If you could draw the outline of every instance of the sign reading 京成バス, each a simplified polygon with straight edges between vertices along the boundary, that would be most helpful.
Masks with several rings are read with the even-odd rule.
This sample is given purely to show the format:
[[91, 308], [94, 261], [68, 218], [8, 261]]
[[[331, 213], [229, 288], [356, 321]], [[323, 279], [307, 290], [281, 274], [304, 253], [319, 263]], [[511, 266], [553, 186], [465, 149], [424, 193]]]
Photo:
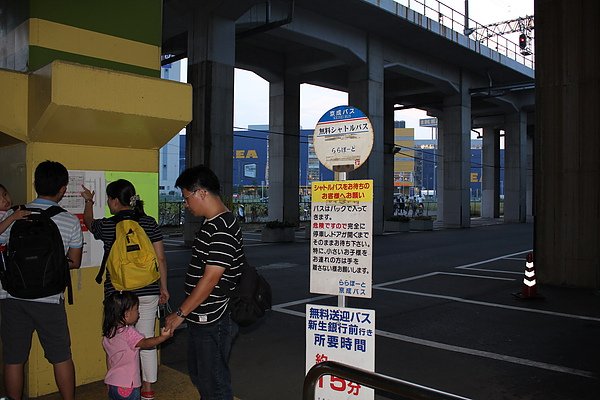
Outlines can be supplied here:
[[328, 181], [312, 183], [310, 267], [310, 292], [317, 293], [367, 298], [371, 298], [372, 280], [372, 220], [373, 180], [356, 180], [354, 181]]

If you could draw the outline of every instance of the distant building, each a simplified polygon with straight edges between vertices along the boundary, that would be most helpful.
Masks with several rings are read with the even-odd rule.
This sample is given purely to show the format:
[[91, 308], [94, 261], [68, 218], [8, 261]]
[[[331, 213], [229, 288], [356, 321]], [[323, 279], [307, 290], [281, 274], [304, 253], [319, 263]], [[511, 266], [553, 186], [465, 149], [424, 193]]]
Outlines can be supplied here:
[[[181, 138], [185, 140], [185, 136], [181, 136], [180, 133], [185, 133], [185, 129], [177, 134], [164, 146], [159, 150], [159, 195], [166, 196], [179, 195], [179, 190], [173, 186], [181, 170], [181, 165], [185, 166], [185, 162], [181, 163]], [[181, 81], [181, 60], [170, 64], [166, 65], [161, 68], [161, 78], [176, 81]], [[184, 153], [184, 161], [185, 159], [185, 151]]]
[[[405, 121], [395, 121], [394, 140], [396, 151], [394, 155], [394, 182], [395, 192], [409, 196], [422, 194], [433, 195], [437, 184], [436, 168], [440, 161], [437, 151], [437, 140], [414, 140], [414, 128], [405, 128]], [[234, 130], [234, 150], [232, 155], [234, 195], [263, 198], [267, 196], [269, 184], [268, 173], [268, 144], [269, 130], [268, 125], [250, 125], [247, 130]], [[178, 195], [179, 191], [174, 186], [175, 179], [185, 167], [185, 135], [177, 135], [160, 150], [159, 186], [161, 195]], [[305, 196], [309, 194], [308, 189], [313, 181], [333, 180], [333, 172], [325, 168], [319, 161], [314, 151], [312, 142], [313, 130], [300, 129], [300, 145], [299, 182], [301, 194]], [[472, 198], [481, 198], [482, 152], [482, 140], [471, 140], [471, 157], [470, 190]], [[504, 194], [504, 150], [500, 149], [500, 194]]]
[[395, 146], [394, 163], [394, 182], [395, 192], [407, 195], [413, 195], [416, 184], [415, 177], [415, 154], [414, 150], [415, 146], [414, 132], [414, 128], [405, 128], [405, 121], [395, 121], [394, 126], [394, 142]]

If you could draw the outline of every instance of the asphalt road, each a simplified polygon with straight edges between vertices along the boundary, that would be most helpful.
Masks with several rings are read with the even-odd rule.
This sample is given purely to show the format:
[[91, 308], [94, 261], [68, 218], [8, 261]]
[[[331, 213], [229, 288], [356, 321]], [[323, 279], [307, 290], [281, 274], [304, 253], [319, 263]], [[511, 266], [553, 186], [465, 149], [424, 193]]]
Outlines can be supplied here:
[[[598, 399], [600, 391], [600, 347], [596, 344], [600, 333], [600, 296], [593, 291], [537, 286], [544, 299], [525, 301], [517, 299], [511, 294], [521, 292], [526, 253], [532, 249], [533, 229], [532, 224], [506, 224], [466, 229], [403, 233], [375, 237], [373, 253], [373, 299], [348, 299], [348, 307], [374, 309], [376, 313], [376, 372], [473, 399], [543, 399], [547, 400]], [[309, 244], [299, 232], [297, 242], [288, 244], [262, 244], [257, 233], [245, 233], [246, 256], [272, 284], [274, 308], [265, 320], [250, 329], [243, 330], [234, 344], [231, 361], [235, 396], [243, 400], [301, 399], [305, 360], [305, 303], [337, 305], [336, 297], [325, 297], [309, 292]], [[169, 267], [169, 284], [174, 308], [181, 302], [183, 278], [191, 250], [181, 246], [177, 238], [166, 239]], [[166, 365], [186, 372], [186, 335], [184, 329], [177, 332], [173, 341], [163, 347], [162, 360]]]

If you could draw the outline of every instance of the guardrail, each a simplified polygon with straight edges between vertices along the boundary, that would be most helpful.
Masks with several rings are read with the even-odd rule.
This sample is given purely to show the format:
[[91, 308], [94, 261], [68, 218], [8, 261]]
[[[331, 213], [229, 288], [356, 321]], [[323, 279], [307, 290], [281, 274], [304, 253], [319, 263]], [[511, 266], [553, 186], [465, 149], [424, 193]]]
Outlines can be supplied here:
[[470, 18], [467, 23], [464, 14], [437, 0], [393, 0], [397, 3], [411, 10], [415, 11], [432, 20], [436, 21], [440, 24], [462, 34], [466, 34], [466, 24], [471, 32], [470, 38], [524, 65], [532, 69], [535, 69], [534, 58], [534, 53], [532, 48], [530, 54], [523, 55], [519, 45], [505, 37], [494, 35], [492, 31], [485, 26]]
[[470, 399], [449, 393], [430, 388], [406, 381], [369, 371], [332, 361], [325, 361], [314, 366], [310, 369], [305, 378], [303, 388], [303, 400], [314, 400], [317, 382], [322, 375], [330, 375], [349, 380], [356, 383], [381, 391], [390, 395], [401, 396], [402, 399], [409, 400], [470, 400]]

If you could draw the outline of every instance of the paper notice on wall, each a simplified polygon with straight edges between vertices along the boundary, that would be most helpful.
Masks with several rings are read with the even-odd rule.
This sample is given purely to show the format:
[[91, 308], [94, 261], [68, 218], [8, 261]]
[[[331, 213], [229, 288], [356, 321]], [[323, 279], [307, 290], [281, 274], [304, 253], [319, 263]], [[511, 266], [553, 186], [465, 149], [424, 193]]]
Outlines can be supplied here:
[[83, 214], [85, 205], [85, 201], [81, 195], [83, 185], [91, 191], [95, 192], [93, 210], [93, 214], [96, 218], [100, 218], [104, 217], [106, 200], [105, 193], [106, 180], [104, 171], [93, 171], [69, 170], [69, 181], [65, 195], [59, 204], [62, 207], [79, 218], [83, 233], [83, 238], [84, 242], [81, 267], [96, 267], [101, 264], [103, 253], [103, 243], [93, 238], [93, 236], [87, 229], [83, 221]]

